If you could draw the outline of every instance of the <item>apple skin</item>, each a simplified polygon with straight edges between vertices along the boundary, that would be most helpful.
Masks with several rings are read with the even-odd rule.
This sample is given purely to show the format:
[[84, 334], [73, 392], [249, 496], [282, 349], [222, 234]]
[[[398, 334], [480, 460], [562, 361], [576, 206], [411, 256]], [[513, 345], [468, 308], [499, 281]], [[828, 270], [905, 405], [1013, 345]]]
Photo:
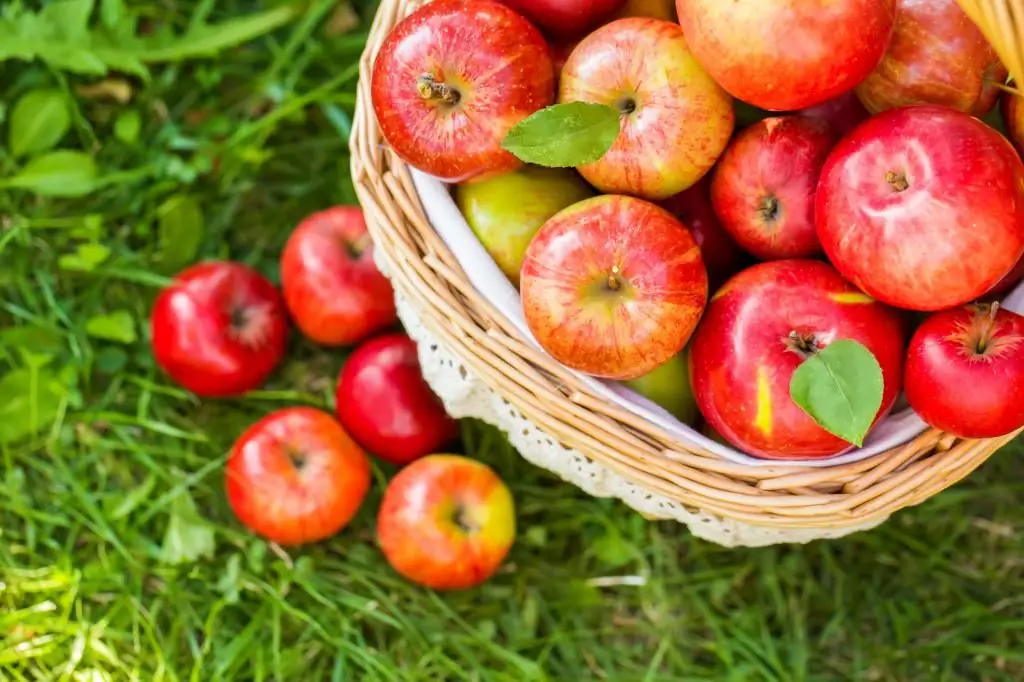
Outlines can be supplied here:
[[512, 8], [531, 21], [549, 35], [560, 37], [579, 37], [592, 30], [611, 17], [616, 10], [623, 5], [624, 0], [500, 0], [505, 4]]
[[521, 266], [526, 250], [534, 235], [547, 220], [561, 210], [577, 202], [595, 196], [592, 188], [570, 169], [545, 168], [529, 165], [518, 170], [482, 181], [455, 187], [455, 202], [477, 237], [509, 279], [518, 287]]
[[449, 182], [462, 182], [512, 170], [521, 166], [520, 160], [500, 146], [506, 134], [518, 122], [554, 102], [555, 78], [549, 46], [539, 31], [520, 15], [494, 0], [434, 0], [399, 22], [386, 37], [372, 67], [371, 94], [373, 108], [385, 141], [402, 160], [425, 173]]
[[543, 226], [529, 246], [521, 274], [521, 297], [526, 322], [539, 344], [556, 360], [572, 369], [598, 377], [620, 380], [634, 379], [648, 373], [683, 350], [699, 320], [707, 300], [708, 282], [699, 247], [684, 226], [667, 211], [647, 201], [625, 196], [605, 195], [579, 202], [555, 215]]
[[919, 327], [910, 342], [905, 373], [905, 391], [911, 407], [929, 425], [961, 438], [998, 438], [1024, 427], [1024, 317], [991, 304], [966, 306], [935, 313]]
[[710, 290], [714, 291], [728, 279], [749, 264], [750, 257], [743, 251], [722, 227], [712, 207], [710, 195], [710, 178], [706, 176], [692, 187], [659, 203], [664, 208], [678, 218], [691, 233], [701, 250], [702, 258], [708, 273]]
[[625, 382], [625, 385], [666, 410], [682, 423], [692, 427], [696, 425], [700, 416], [690, 383], [688, 350], [683, 351], [653, 370], [638, 378]]
[[1024, 165], [1008, 140], [972, 116], [947, 108], [923, 105], [893, 109], [876, 115], [835, 146], [822, 171], [816, 198], [817, 233], [831, 262], [848, 279], [864, 291], [888, 304], [911, 310], [928, 311], [956, 307], [981, 297], [1007, 275], [1024, 253]]
[[771, 260], [812, 257], [822, 253], [814, 223], [814, 199], [821, 169], [837, 139], [831, 128], [821, 121], [802, 116], [780, 116], [765, 119], [738, 133], [714, 170], [711, 183], [711, 202], [722, 226], [741, 247], [761, 260]]
[[677, 13], [687, 42], [697, 59], [724, 89], [740, 100], [769, 111], [794, 111], [825, 102], [852, 89], [875, 70], [887, 50], [895, 22], [896, 0], [834, 0], [825, 7], [823, 3], [802, 0], [676, 0]]
[[1008, 137], [1020, 155], [1024, 155], [1024, 98], [1004, 91], [1000, 98], [1000, 110]]
[[614, 14], [613, 18], [644, 17], [673, 21], [677, 19], [674, 0], [626, 0], [625, 4]]
[[791, 338], [793, 334], [822, 348], [838, 338], [858, 341], [874, 354], [882, 369], [884, 383], [883, 400], [875, 423], [891, 410], [901, 389], [906, 324], [899, 312], [859, 292], [827, 263], [814, 260], [781, 260], [755, 265], [732, 278], [714, 296], [690, 345], [690, 368], [692, 385], [700, 410], [709, 425], [732, 445], [753, 456], [768, 459], [812, 459], [828, 457], [852, 448], [851, 444], [823, 429], [789, 397], [791, 377], [807, 356]]
[[438, 591], [465, 590], [486, 582], [500, 566], [514, 543], [516, 530], [514, 502], [509, 489], [493, 470], [484, 464], [458, 455], [432, 454], [409, 465], [393, 478], [385, 491], [377, 519], [378, 543], [388, 563], [402, 576], [415, 583]]
[[916, 104], [931, 104], [949, 107], [981, 118], [996, 104], [1000, 91], [996, 84], [1005, 82], [1008, 74], [998, 55], [978, 27], [962, 10], [956, 0], [898, 0], [896, 26], [888, 51], [877, 69], [856, 88], [856, 92], [870, 112], [876, 113], [898, 107]]
[[176, 383], [202, 397], [217, 398], [238, 396], [260, 387], [284, 358], [288, 337], [287, 311], [281, 297], [274, 285], [260, 273], [243, 264], [229, 261], [205, 261], [182, 271], [157, 296], [151, 313], [150, 332], [153, 353], [157, 364]]
[[297, 227], [288, 239], [281, 257], [281, 279], [283, 296], [292, 318], [303, 334], [312, 341], [325, 346], [350, 346], [398, 323], [392, 286], [376, 267], [373, 258], [373, 248], [361, 208], [357, 206], [336, 206], [308, 215]]
[[583, 101], [615, 106], [623, 112], [620, 134], [608, 152], [598, 161], [580, 166], [578, 170], [590, 184], [605, 193], [632, 195], [654, 200], [664, 199], [690, 187], [710, 170], [728, 143], [735, 124], [731, 98], [708, 75], [692, 56], [677, 23], [647, 18], [625, 18], [608, 23], [584, 38], [572, 53], [563, 69], [559, 89], [559, 102]]
[[797, 112], [801, 115], [823, 121], [831, 128], [838, 138], [844, 137], [869, 118], [870, 114], [854, 91], [850, 91], [835, 98], [820, 104], [805, 108]]
[[987, 300], [999, 299], [1012, 291], [1024, 278], [1024, 257], [1022, 257], [1010, 272], [1004, 278], [985, 294], [983, 298]]
[[390, 463], [403, 465], [437, 450], [454, 440], [458, 434], [458, 423], [447, 414], [442, 403], [423, 378], [415, 343], [403, 333], [391, 333], [369, 340], [357, 348], [346, 361], [340, 373], [335, 395], [336, 412], [340, 422], [359, 444], [371, 453]]
[[294, 546], [320, 541], [335, 535], [349, 523], [363, 503], [370, 486], [371, 473], [368, 457], [331, 416], [314, 408], [294, 407], [274, 412], [255, 423], [236, 441], [226, 465], [225, 486], [228, 502], [241, 523], [259, 535], [281, 545]]

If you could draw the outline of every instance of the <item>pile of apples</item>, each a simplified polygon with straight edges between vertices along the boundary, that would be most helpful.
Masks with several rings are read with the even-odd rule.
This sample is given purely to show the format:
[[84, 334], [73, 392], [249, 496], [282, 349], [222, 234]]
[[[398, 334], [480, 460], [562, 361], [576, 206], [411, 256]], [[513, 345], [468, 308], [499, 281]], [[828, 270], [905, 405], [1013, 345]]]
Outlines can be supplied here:
[[[963, 438], [1000, 437], [1024, 427], [1024, 318], [997, 303], [1024, 275], [1024, 110], [995, 51], [954, 0], [631, 0], [433, 0], [395, 25], [376, 55], [371, 82], [372, 103], [385, 143], [407, 164], [449, 184], [468, 225], [521, 294], [524, 316], [534, 336], [551, 357], [575, 371], [629, 385], [704, 432], [757, 458], [823, 459], [854, 448], [893, 409], [901, 395], [926, 423]], [[1000, 99], [1007, 137], [986, 122]]]
[[514, 503], [508, 488], [491, 468], [473, 459], [443, 452], [458, 436], [458, 427], [423, 378], [414, 341], [395, 328], [398, 323], [392, 287], [373, 262], [373, 248], [360, 207], [338, 206], [311, 214], [292, 232], [280, 259], [281, 290], [253, 268], [235, 261], [204, 261], [181, 272], [158, 295], [151, 314], [150, 334], [155, 361], [172, 380], [201, 398], [224, 399], [241, 396], [261, 387], [286, 356], [291, 319], [307, 339], [326, 347], [355, 348], [342, 367], [335, 391], [336, 415], [304, 405], [276, 410], [249, 427], [235, 442], [225, 468], [227, 501], [240, 521], [257, 534], [286, 547], [329, 539], [348, 525], [364, 502], [372, 483], [368, 452], [400, 468], [387, 486], [377, 517], [377, 538], [384, 555], [397, 572], [416, 583], [436, 589], [464, 589], [481, 583], [496, 571], [512, 546], [515, 534]]

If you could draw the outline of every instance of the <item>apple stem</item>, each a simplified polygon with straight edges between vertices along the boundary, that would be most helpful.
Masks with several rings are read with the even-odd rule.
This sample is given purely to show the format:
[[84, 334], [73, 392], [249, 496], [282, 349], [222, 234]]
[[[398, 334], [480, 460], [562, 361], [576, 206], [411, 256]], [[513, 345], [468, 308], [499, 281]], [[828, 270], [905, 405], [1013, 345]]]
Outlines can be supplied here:
[[891, 171], [886, 173], [886, 180], [896, 192], [903, 192], [909, 188], [909, 183], [904, 174]]
[[615, 292], [621, 290], [622, 282], [620, 276], [620, 271], [617, 266], [613, 266], [606, 285], [608, 290]]
[[354, 258], [359, 258], [372, 244], [372, 240], [369, 234], [367, 233], [360, 236], [359, 238], [352, 242], [346, 242], [345, 247], [350, 256]]
[[981, 336], [978, 342], [977, 351], [979, 354], [983, 354], [987, 351], [990, 344], [992, 336], [996, 328], [996, 319], [999, 308], [999, 302], [998, 301], [985, 306], [988, 310], [987, 320], [985, 321]]
[[417, 79], [417, 92], [422, 99], [430, 101], [439, 101], [445, 104], [454, 105], [459, 102], [461, 95], [458, 90], [447, 84], [442, 82], [438, 82], [432, 75], [424, 74]]

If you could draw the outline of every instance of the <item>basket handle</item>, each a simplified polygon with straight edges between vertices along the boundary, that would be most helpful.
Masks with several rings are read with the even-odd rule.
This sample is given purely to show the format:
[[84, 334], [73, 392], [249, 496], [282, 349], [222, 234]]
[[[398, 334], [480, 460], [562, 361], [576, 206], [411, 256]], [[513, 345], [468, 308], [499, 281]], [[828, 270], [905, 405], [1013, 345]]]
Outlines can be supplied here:
[[1024, 0], [956, 0], [971, 20], [976, 24], [991, 44], [1010, 73], [1015, 84], [1024, 83]]

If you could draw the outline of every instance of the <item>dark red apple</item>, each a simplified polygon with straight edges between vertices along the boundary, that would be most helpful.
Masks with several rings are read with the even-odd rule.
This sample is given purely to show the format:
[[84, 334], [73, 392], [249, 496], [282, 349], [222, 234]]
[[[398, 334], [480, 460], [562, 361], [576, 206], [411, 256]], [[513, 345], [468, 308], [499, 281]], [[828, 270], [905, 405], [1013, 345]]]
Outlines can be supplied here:
[[539, 31], [517, 13], [493, 0], [435, 0], [413, 12], [391, 30], [381, 47], [373, 66], [371, 89], [373, 108], [383, 136], [395, 153], [409, 165], [448, 182], [462, 182], [519, 168], [521, 161], [501, 146], [506, 133], [518, 122], [554, 102], [555, 78], [549, 46]]
[[330, 415], [312, 408], [299, 407], [282, 409], [267, 416], [250, 427], [236, 442], [227, 463], [225, 482], [227, 499], [233, 511], [243, 524], [261, 536], [283, 545], [297, 545], [323, 540], [334, 535], [347, 525], [364, 501], [370, 485], [370, 468], [367, 456]]
[[1024, 96], [1003, 92], [1000, 98], [1000, 108], [1007, 135], [1017, 150], [1019, 154], [1024, 155]]
[[749, 258], [722, 227], [712, 207], [710, 196], [710, 180], [706, 175], [693, 187], [658, 203], [681, 221], [691, 234], [701, 250], [701, 255], [708, 273], [710, 290], [714, 291], [730, 277], [741, 270], [747, 263]]
[[992, 109], [999, 95], [999, 85], [1005, 83], [1008, 74], [998, 55], [979, 28], [964, 12], [956, 0], [898, 0], [896, 26], [888, 51], [877, 69], [857, 87], [857, 93], [868, 109], [874, 113], [912, 104], [933, 104], [955, 109], [981, 117]]
[[556, 360], [575, 370], [600, 377], [623, 380], [638, 379], [682, 351], [697, 324], [707, 300], [708, 282], [699, 247], [687, 229], [667, 211], [649, 202], [626, 196], [606, 195], [576, 203], [552, 217], [533, 238], [523, 264], [520, 289], [526, 322], [539, 344]]
[[828, 457], [852, 448], [851, 444], [823, 429], [790, 398], [790, 384], [794, 371], [814, 352], [839, 339], [858, 341], [874, 354], [881, 367], [884, 381], [883, 401], [875, 422], [888, 414], [901, 390], [904, 350], [904, 323], [901, 314], [857, 290], [827, 263], [813, 260], [783, 260], [755, 265], [730, 279], [714, 296], [690, 345], [691, 379], [699, 408], [712, 429], [736, 447], [753, 456], [769, 459], [810, 459]]
[[910, 342], [905, 374], [905, 390], [910, 405], [923, 420], [932, 426], [962, 438], [998, 438], [1024, 427], [1024, 317], [992, 304], [961, 307], [936, 313], [920, 326]]
[[962, 112], [933, 106], [913, 106], [886, 111], [871, 118], [837, 145], [824, 166], [816, 197], [817, 233], [830, 260], [845, 277], [869, 294], [891, 305], [912, 310], [930, 311], [958, 306], [981, 297], [1007, 275], [1024, 253], [1024, 166], [1009, 141], [979, 120]]
[[415, 343], [403, 333], [393, 333], [372, 339], [359, 347], [346, 361], [340, 374], [335, 396], [337, 414], [341, 423], [364, 448], [382, 459], [397, 464], [405, 464], [439, 449], [452, 441], [458, 435], [458, 423], [446, 414], [443, 404], [423, 378]]
[[838, 97], [817, 105], [800, 110], [799, 114], [822, 121], [828, 125], [839, 138], [844, 137], [869, 118], [870, 114], [854, 91], [849, 91]]
[[579, 37], [591, 30], [610, 18], [612, 14], [624, 4], [625, 0], [500, 0], [505, 4], [513, 8], [550, 35], [561, 37]]
[[1022, 257], [1015, 267], [1004, 278], [985, 294], [984, 298], [988, 300], [994, 300], [1002, 297], [1011, 292], [1024, 278], [1024, 257]]
[[692, 186], [710, 170], [728, 143], [735, 124], [731, 98], [708, 75], [691, 55], [677, 23], [649, 18], [625, 18], [608, 23], [587, 36], [571, 54], [562, 72], [559, 89], [559, 102], [585, 101], [617, 107], [622, 113], [620, 135], [600, 160], [577, 168], [591, 185], [606, 193], [627, 194], [655, 200], [664, 199]]
[[769, 111], [794, 111], [825, 102], [852, 89], [875, 70], [887, 50], [895, 22], [896, 0], [831, 0], [826, 3], [802, 0], [676, 0], [677, 11], [686, 40], [697, 59], [717, 82], [738, 99]]
[[193, 266], [180, 273], [156, 298], [151, 316], [150, 329], [153, 353], [157, 364], [178, 384], [202, 397], [222, 397], [237, 396], [260, 387], [285, 355], [288, 331], [285, 305], [273, 284], [258, 272], [241, 263], [226, 261], [208, 261]]
[[283, 295], [292, 318], [305, 336], [321, 345], [344, 346], [352, 345], [396, 323], [397, 317], [391, 284], [378, 270], [373, 259], [373, 245], [367, 230], [362, 210], [357, 206], [336, 206], [308, 215], [293, 232], [286, 244], [281, 259], [281, 275]]
[[556, 82], [560, 80], [560, 75], [568, 59], [572, 52], [578, 44], [580, 40], [557, 41], [551, 44], [552, 59]]
[[837, 139], [830, 127], [821, 121], [802, 116], [785, 116], [767, 118], [745, 129], [737, 135], [713, 171], [711, 186], [711, 201], [721, 225], [741, 247], [761, 260], [811, 257], [822, 253], [814, 222], [814, 198], [821, 169]]

